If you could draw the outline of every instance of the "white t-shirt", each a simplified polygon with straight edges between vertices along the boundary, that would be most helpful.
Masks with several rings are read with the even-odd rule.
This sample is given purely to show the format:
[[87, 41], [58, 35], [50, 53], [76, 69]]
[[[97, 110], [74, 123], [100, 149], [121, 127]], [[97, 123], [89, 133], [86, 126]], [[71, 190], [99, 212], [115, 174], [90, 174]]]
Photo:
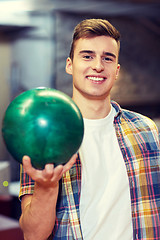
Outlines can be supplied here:
[[84, 119], [84, 123], [85, 129], [83, 142], [80, 151], [80, 155], [82, 163], [82, 184], [80, 202], [80, 218], [82, 231], [84, 240], [133, 240], [133, 232], [131, 212], [131, 205], [129, 183], [125, 165], [119, 146], [113, 124], [115, 113], [116, 115], [115, 109], [112, 107], [111, 111], [108, 116], [103, 119], [94, 120]]

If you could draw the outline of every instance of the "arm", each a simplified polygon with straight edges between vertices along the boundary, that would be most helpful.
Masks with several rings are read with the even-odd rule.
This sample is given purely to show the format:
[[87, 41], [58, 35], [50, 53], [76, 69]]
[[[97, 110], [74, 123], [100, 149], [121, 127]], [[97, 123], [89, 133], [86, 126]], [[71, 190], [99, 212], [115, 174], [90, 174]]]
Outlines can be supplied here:
[[26, 156], [23, 159], [23, 166], [28, 175], [35, 181], [34, 195], [26, 195], [22, 197], [22, 201], [21, 205], [22, 209], [22, 213], [20, 219], [20, 225], [22, 230], [24, 234], [24, 240], [36, 240], [34, 239], [42, 240], [46, 240], [52, 232], [55, 223], [56, 215], [56, 206], [58, 194], [59, 186], [59, 181], [64, 173], [70, 169], [76, 160], [76, 153], [70, 160], [69, 162], [64, 165], [65, 166], [60, 165], [54, 168], [52, 164], [47, 164], [44, 170], [38, 170], [33, 168], [31, 164], [30, 158]]

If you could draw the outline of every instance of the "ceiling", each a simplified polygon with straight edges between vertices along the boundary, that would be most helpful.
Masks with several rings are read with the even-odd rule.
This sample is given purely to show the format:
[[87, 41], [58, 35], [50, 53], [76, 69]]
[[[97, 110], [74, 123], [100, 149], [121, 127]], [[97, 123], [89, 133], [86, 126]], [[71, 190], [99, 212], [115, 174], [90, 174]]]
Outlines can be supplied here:
[[34, 27], [34, 23], [30, 21], [29, 14], [39, 14], [48, 12], [52, 13], [56, 12], [60, 12], [89, 15], [113, 17], [129, 16], [134, 18], [147, 19], [144, 23], [148, 26], [153, 27], [159, 34], [160, 30], [160, 3], [150, 3], [146, 0], [146, 2], [143, 0], [143, 4], [136, 1], [132, 2], [116, 1], [106, 1], [98, 0], [100, 1], [88, 0], [83, 0], [79, 1], [71, 0], [59, 0], [54, 1], [48, 0], [15, 0], [17, 1], [11, 0], [13, 1], [0, 1], [0, 31], [2, 32], [21, 31], [27, 28]]

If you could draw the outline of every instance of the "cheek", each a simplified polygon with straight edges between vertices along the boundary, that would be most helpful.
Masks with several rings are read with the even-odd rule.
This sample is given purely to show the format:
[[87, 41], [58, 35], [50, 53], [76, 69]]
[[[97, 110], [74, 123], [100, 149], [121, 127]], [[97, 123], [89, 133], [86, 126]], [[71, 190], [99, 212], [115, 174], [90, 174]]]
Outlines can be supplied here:
[[81, 67], [78, 63], [76, 64], [75, 65], [72, 70], [72, 73], [73, 81], [78, 83], [80, 81], [82, 73]]
[[88, 69], [90, 67], [88, 63], [81, 60], [78, 61], [77, 59], [75, 66], [74, 64], [75, 69], [77, 69], [77, 71], [81, 71], [82, 72], [87, 70], [85, 69]]
[[114, 67], [110, 69], [110, 75], [111, 75], [115, 78], [119, 77], [118, 76], [119, 70], [116, 68]]

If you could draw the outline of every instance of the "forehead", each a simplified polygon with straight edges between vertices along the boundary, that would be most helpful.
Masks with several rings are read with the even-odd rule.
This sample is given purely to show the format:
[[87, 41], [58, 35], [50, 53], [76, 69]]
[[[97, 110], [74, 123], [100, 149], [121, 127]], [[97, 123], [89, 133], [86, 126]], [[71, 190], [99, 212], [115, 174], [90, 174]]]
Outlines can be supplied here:
[[74, 54], [79, 54], [79, 52], [87, 50], [96, 52], [97, 53], [107, 52], [111, 52], [115, 54], [116, 55], [118, 55], [118, 51], [119, 49], [118, 44], [115, 39], [112, 38], [108, 36], [95, 36], [97, 37], [85, 38], [81, 38], [77, 40], [76, 39], [74, 50]]

